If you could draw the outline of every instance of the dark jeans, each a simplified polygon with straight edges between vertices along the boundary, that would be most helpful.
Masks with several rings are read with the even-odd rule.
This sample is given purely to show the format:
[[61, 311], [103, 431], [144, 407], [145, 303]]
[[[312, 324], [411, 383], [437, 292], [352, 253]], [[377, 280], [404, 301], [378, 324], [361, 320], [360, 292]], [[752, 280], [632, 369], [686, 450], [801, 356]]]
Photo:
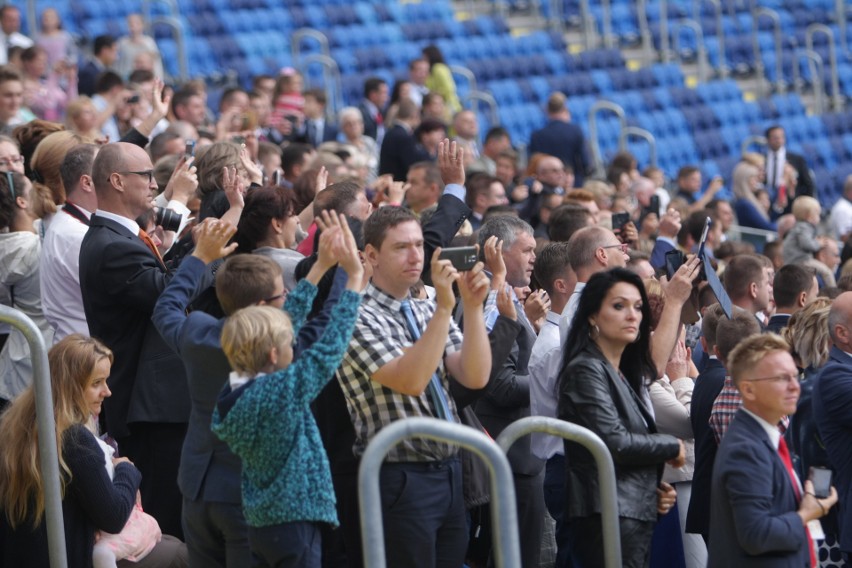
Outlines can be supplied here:
[[522, 566], [531, 566], [535, 567], [539, 565], [542, 548], [542, 533], [544, 529], [545, 506], [543, 489], [544, 479], [544, 470], [533, 476], [513, 474], [516, 496]]
[[380, 483], [387, 564], [389, 568], [457, 568], [463, 565], [468, 539], [466, 531], [466, 516], [462, 490], [461, 462], [457, 457], [446, 461], [418, 463], [387, 463], [383, 465], [380, 476]]
[[566, 497], [565, 484], [565, 455], [557, 454], [548, 460], [546, 464], [544, 487], [544, 499], [549, 513], [556, 523], [555, 527], [557, 550], [555, 568], [568, 568], [572, 565], [570, 551], [570, 536], [568, 530], [568, 524], [564, 518], [564, 510]]
[[[580, 568], [598, 568], [604, 566], [604, 549], [601, 516], [598, 514], [587, 517], [570, 519], [571, 552], [575, 567]], [[646, 568], [649, 562], [652, 534], [656, 523], [652, 521], [641, 521], [624, 517], [619, 517], [619, 523], [621, 538], [622, 568]]]
[[252, 557], [252, 567], [261, 568], [320, 568], [322, 552], [320, 524], [312, 522], [293, 522], [263, 527], [249, 527], [248, 534]]
[[235, 568], [248, 567], [252, 561], [248, 540], [248, 527], [243, 515], [241, 503], [225, 503], [194, 501], [184, 498], [182, 516], [184, 532], [187, 544], [190, 563], [192, 567], [219, 568]]

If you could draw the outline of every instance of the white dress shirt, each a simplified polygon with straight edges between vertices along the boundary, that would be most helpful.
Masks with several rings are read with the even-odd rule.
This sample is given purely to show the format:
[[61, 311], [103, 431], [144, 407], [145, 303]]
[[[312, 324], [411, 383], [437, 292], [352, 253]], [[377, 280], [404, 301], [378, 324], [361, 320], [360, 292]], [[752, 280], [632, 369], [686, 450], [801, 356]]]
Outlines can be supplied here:
[[564, 345], [568, 337], [573, 319], [577, 309], [582, 292], [586, 285], [586, 282], [577, 282], [573, 292], [565, 306], [562, 312], [559, 324], [560, 340], [560, 345]]
[[[558, 399], [556, 385], [562, 360], [562, 354], [559, 329], [560, 314], [550, 310], [546, 316], [546, 321], [541, 330], [532, 349], [528, 365], [530, 377], [530, 408], [532, 416], [543, 416], [557, 418], [557, 405]], [[562, 439], [551, 435], [537, 433], [532, 435], [532, 451], [538, 458], [546, 460], [556, 455], [564, 453]]]

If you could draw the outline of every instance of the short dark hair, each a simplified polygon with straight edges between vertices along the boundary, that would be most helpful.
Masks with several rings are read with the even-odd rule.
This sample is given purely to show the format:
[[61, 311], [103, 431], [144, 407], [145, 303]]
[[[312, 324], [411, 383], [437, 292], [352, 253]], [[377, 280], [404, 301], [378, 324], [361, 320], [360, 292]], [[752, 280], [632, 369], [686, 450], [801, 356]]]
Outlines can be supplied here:
[[679, 180], [683, 179], [701, 170], [698, 167], [693, 165], [687, 165], [680, 168], [677, 173], [676, 179]]
[[93, 52], [96, 57], [98, 55], [105, 49], [111, 48], [116, 42], [116, 39], [111, 35], [106, 34], [97, 36], [94, 40], [93, 47]]
[[533, 274], [536, 280], [543, 289], [551, 296], [554, 290], [554, 281], [565, 273], [566, 268], [570, 268], [569, 251], [569, 247], [567, 242], [556, 242], [545, 245], [537, 255], [535, 260]]
[[716, 346], [719, 352], [720, 357], [727, 367], [727, 359], [732, 350], [745, 339], [753, 335], [759, 334], [761, 330], [756, 318], [751, 313], [739, 308], [735, 308], [732, 315], [731, 319], [720, 317], [716, 330]]
[[70, 195], [77, 188], [81, 176], [85, 174], [91, 175], [93, 163], [98, 147], [93, 144], [79, 144], [70, 149], [66, 154], [60, 166], [60, 174], [63, 185], [66, 191], [66, 196]]
[[727, 266], [723, 276], [725, 289], [733, 300], [740, 299], [747, 295], [751, 284], [759, 282], [765, 277], [764, 264], [756, 255], [750, 254], [742, 254], [731, 258]]
[[779, 124], [774, 124], [765, 129], [764, 136], [769, 139], [769, 137], [773, 131], [780, 129], [780, 130], [784, 130], [783, 126]]
[[163, 131], [152, 139], [149, 146], [149, 151], [152, 161], [155, 163], [161, 158], [167, 154], [165, 150], [166, 144], [174, 140], [182, 138], [181, 136], [173, 132]]
[[719, 222], [718, 214], [714, 211], [706, 209], [705, 210], [695, 211], [688, 216], [685, 223], [686, 233], [690, 235], [695, 242], [698, 243], [702, 236], [703, 230], [707, 217], [711, 217], [711, 221], [714, 225]]
[[483, 172], [478, 172], [469, 176], [465, 182], [466, 192], [465, 200], [467, 205], [472, 208], [475, 205], [477, 197], [488, 192], [492, 184], [500, 181], [495, 177]]
[[303, 96], [306, 97], [310, 97], [317, 101], [320, 105], [325, 106], [327, 103], [327, 95], [324, 89], [318, 88], [312, 88], [304, 91]]
[[220, 100], [219, 104], [219, 108], [222, 109], [231, 102], [235, 95], [242, 93], [248, 95], [246, 91], [240, 87], [229, 87], [223, 91]]
[[254, 189], [246, 195], [244, 208], [238, 224], [238, 230], [236, 236], [239, 252], [250, 253], [258, 247], [258, 243], [264, 239], [268, 233], [270, 224], [273, 219], [284, 220], [294, 215], [294, 206], [291, 192], [280, 187], [263, 187]]
[[286, 175], [291, 173], [294, 166], [301, 164], [303, 161], [305, 156], [315, 151], [311, 145], [302, 143], [292, 143], [282, 150], [282, 157], [281, 166], [283, 171]]
[[591, 214], [588, 209], [580, 205], [572, 203], [567, 203], [557, 207], [551, 212], [547, 229], [549, 238], [553, 242], [567, 242], [576, 231], [588, 226], [591, 219]]
[[116, 87], [121, 87], [125, 84], [120, 76], [115, 72], [107, 70], [98, 75], [95, 84], [95, 94], [104, 94]]
[[151, 70], [145, 69], [136, 69], [130, 74], [128, 78], [128, 82], [132, 84], [139, 84], [154, 80], [155, 76]]
[[345, 213], [349, 206], [356, 201], [357, 197], [363, 190], [362, 186], [358, 183], [353, 181], [343, 181], [329, 185], [325, 190], [316, 195], [314, 202], [314, 216], [320, 215], [322, 211], [326, 211], [338, 213]]
[[775, 274], [773, 285], [773, 293], [776, 306], [786, 308], [794, 305], [798, 296], [804, 292], [808, 292], [813, 284], [813, 280], [815, 273], [813, 269], [795, 264], [789, 264], [781, 267]]
[[394, 206], [388, 206], [377, 209], [365, 222], [363, 230], [365, 246], [370, 245], [379, 250], [386, 236], [387, 231], [403, 223], [411, 221], [417, 222], [416, 218], [412, 212], [406, 208]]
[[265, 256], [250, 254], [237, 254], [227, 259], [216, 274], [215, 286], [217, 298], [225, 314], [229, 315], [242, 308], [253, 305], [272, 296], [276, 277], [282, 274], [281, 268], [276, 262]]
[[196, 89], [189, 87], [185, 87], [180, 89], [173, 94], [171, 104], [172, 113], [178, 106], [184, 106], [188, 103], [189, 99], [196, 96], [200, 96]]
[[0, 84], [12, 81], [16, 81], [21, 82], [23, 81], [21, 74], [13, 67], [6, 65], [0, 67]]
[[386, 85], [387, 83], [385, 80], [379, 77], [370, 77], [365, 80], [364, 85], [364, 97], [368, 98], [370, 94], [378, 90], [382, 85]]
[[485, 135], [484, 144], [488, 144], [488, 143], [498, 139], [505, 138], [511, 138], [508, 131], [504, 127], [496, 126], [489, 129]]
[[436, 163], [431, 161], [422, 161], [412, 164], [409, 168], [409, 172], [416, 169], [424, 169], [424, 180], [429, 185], [436, 184], [439, 189], [443, 189], [445, 185], [441, 175], [440, 169]]
[[447, 131], [447, 125], [441, 120], [436, 118], [428, 117], [423, 119], [419, 126], [415, 129], [414, 134], [415, 139], [419, 140], [422, 135], [430, 133], [439, 130]]

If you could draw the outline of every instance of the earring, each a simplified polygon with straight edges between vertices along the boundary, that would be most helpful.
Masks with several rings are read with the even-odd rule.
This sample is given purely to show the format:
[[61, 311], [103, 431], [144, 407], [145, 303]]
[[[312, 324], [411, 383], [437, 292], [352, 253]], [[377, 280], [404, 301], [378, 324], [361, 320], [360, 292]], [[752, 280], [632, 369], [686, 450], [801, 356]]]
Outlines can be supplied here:
[[589, 330], [589, 338], [593, 341], [597, 340], [600, 334], [600, 332], [599, 328], [596, 324], [592, 324], [592, 326]]

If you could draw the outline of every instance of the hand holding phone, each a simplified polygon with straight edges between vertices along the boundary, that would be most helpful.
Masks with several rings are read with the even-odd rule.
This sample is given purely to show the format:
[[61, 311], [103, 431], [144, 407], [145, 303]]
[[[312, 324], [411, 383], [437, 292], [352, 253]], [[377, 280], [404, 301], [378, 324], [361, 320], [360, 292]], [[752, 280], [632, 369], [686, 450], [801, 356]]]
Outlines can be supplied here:
[[462, 272], [471, 270], [477, 262], [477, 246], [466, 246], [464, 247], [452, 247], [442, 249], [438, 260], [450, 260], [452, 265], [457, 271]]
[[813, 483], [814, 489], [814, 494], [817, 499], [824, 499], [830, 496], [831, 490], [832, 472], [830, 469], [819, 467], [809, 467], [808, 479]]
[[630, 221], [630, 217], [629, 213], [614, 213], [612, 216], [612, 229], [614, 233], [619, 233], [628, 222]]

